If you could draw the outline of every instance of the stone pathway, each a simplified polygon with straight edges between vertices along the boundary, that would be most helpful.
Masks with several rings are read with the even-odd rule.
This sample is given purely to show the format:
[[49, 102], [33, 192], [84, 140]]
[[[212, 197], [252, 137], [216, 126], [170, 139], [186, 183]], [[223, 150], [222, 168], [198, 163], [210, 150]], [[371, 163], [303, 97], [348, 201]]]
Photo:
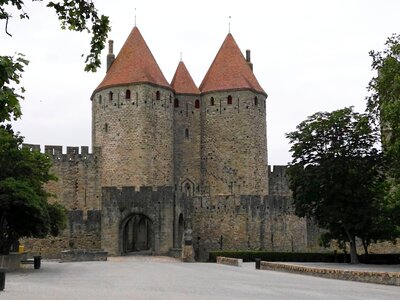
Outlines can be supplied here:
[[59, 263], [54, 261], [43, 261], [41, 270], [26, 269], [19, 272], [7, 274], [5, 291], [0, 292], [0, 300], [72, 300], [76, 299], [93, 300], [111, 299], [116, 300], [132, 299], [136, 300], [169, 299], [177, 300], [182, 299], [198, 300], [211, 299], [233, 300], [238, 299], [277, 299], [281, 300], [290, 299], [302, 300], [323, 299], [366, 299], [399, 299], [400, 287], [327, 279], [302, 275], [260, 270], [255, 270], [254, 263], [244, 264], [243, 268], [209, 263], [184, 263], [168, 257], [140, 257], [134, 256], [111, 258], [106, 262]]

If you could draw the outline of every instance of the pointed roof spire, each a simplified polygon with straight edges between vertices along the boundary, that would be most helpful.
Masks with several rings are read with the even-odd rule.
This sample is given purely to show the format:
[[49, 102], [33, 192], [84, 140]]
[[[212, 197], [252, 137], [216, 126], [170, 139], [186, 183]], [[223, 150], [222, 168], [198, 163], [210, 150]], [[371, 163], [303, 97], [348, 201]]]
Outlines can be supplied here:
[[128, 37], [115, 60], [110, 67], [106, 75], [100, 85], [96, 88], [95, 92], [109, 87], [134, 83], [148, 83], [157, 85], [168, 88], [171, 88], [158, 65], [146, 43], [137, 27], [135, 26]]
[[203, 93], [217, 91], [243, 89], [249, 89], [262, 94], [266, 95], [266, 93], [258, 82], [247, 62], [230, 32], [225, 39], [222, 45], [204, 78], [200, 86], [200, 91]]
[[200, 90], [197, 87], [194, 82], [183, 61], [180, 61], [177, 68], [172, 80], [171, 83], [172, 88], [174, 89], [176, 93], [181, 94], [200, 94]]

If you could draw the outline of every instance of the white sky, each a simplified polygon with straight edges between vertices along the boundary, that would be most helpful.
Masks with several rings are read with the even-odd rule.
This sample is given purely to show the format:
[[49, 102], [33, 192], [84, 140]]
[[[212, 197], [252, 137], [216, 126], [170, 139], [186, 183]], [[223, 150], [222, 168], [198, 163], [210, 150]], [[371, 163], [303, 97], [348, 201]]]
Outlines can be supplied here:
[[[370, 67], [371, 61], [368, 51], [383, 49], [387, 37], [396, 32], [400, 32], [400, 0], [337, 0], [333, 1], [305, 0], [257, 1], [253, 0], [191, 1], [170, 0], [144, 1], [100, 0], [94, 2], [100, 11], [111, 18], [112, 29], [109, 38], [114, 40], [114, 52], [117, 54], [134, 25], [134, 14], [137, 7], [137, 24], [166, 78], [170, 82], [179, 61], [180, 52], [183, 52], [183, 59], [196, 84], [199, 85], [228, 32], [228, 17], [232, 15], [231, 32], [242, 51], [251, 49], [255, 75], [269, 96], [267, 102], [267, 123], [269, 165], [286, 164], [290, 159], [289, 146], [284, 134], [294, 130], [296, 125], [310, 115], [318, 111], [329, 111], [352, 105], [359, 111], [363, 111], [365, 106], [366, 87], [373, 74]], [[9, 23], [8, 30], [14, 37], [8, 37], [2, 29], [0, 33], [0, 55], [11, 55], [17, 52], [25, 53], [30, 62], [23, 77], [23, 85], [27, 90], [23, 104], [23, 117], [13, 125], [24, 136], [27, 143], [60, 145], [67, 146], [91, 145], [91, 108], [90, 95], [104, 77], [107, 48], [102, 53], [103, 66], [96, 74], [83, 72], [84, 62], [80, 54], [87, 53], [89, 46], [89, 35], [60, 30], [55, 14], [42, 3], [32, 3], [26, 0], [26, 10], [30, 15], [30, 20], [13, 19]]]

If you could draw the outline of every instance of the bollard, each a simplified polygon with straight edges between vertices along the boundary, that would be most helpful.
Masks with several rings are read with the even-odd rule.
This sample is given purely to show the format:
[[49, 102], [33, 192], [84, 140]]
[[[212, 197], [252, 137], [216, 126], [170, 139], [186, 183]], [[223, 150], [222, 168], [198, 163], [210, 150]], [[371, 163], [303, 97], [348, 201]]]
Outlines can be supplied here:
[[255, 268], [259, 270], [260, 268], [261, 263], [261, 259], [259, 258], [255, 258]]
[[7, 268], [0, 268], [0, 291], [3, 291], [5, 288], [5, 284], [6, 272]]
[[34, 256], [34, 269], [40, 269], [41, 265], [41, 256]]

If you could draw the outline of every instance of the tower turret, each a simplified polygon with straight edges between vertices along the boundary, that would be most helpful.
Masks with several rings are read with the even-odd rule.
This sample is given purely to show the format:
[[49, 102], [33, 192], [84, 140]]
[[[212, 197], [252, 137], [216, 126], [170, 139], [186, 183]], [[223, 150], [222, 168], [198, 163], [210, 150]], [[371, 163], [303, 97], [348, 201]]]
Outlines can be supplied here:
[[200, 92], [195, 84], [183, 61], [179, 63], [171, 83], [171, 85], [175, 91], [174, 110], [174, 156], [175, 166], [174, 170], [176, 187], [188, 196], [191, 196], [199, 193], [200, 175], [200, 96]]
[[112, 64], [103, 80], [95, 90], [92, 96], [92, 146], [101, 147], [101, 158], [102, 186], [173, 186], [173, 91], [166, 80], [138, 28], [134, 27], [118, 55]]
[[[266, 101], [267, 95], [258, 82], [252, 71], [248, 61], [244, 57], [231, 34], [229, 33], [206, 74], [200, 86], [200, 90], [202, 94], [202, 109], [201, 164], [201, 185], [204, 189], [204, 193], [213, 195], [220, 194], [266, 195], [268, 191], [267, 151], [266, 128]], [[247, 59], [250, 60], [250, 52]]]

